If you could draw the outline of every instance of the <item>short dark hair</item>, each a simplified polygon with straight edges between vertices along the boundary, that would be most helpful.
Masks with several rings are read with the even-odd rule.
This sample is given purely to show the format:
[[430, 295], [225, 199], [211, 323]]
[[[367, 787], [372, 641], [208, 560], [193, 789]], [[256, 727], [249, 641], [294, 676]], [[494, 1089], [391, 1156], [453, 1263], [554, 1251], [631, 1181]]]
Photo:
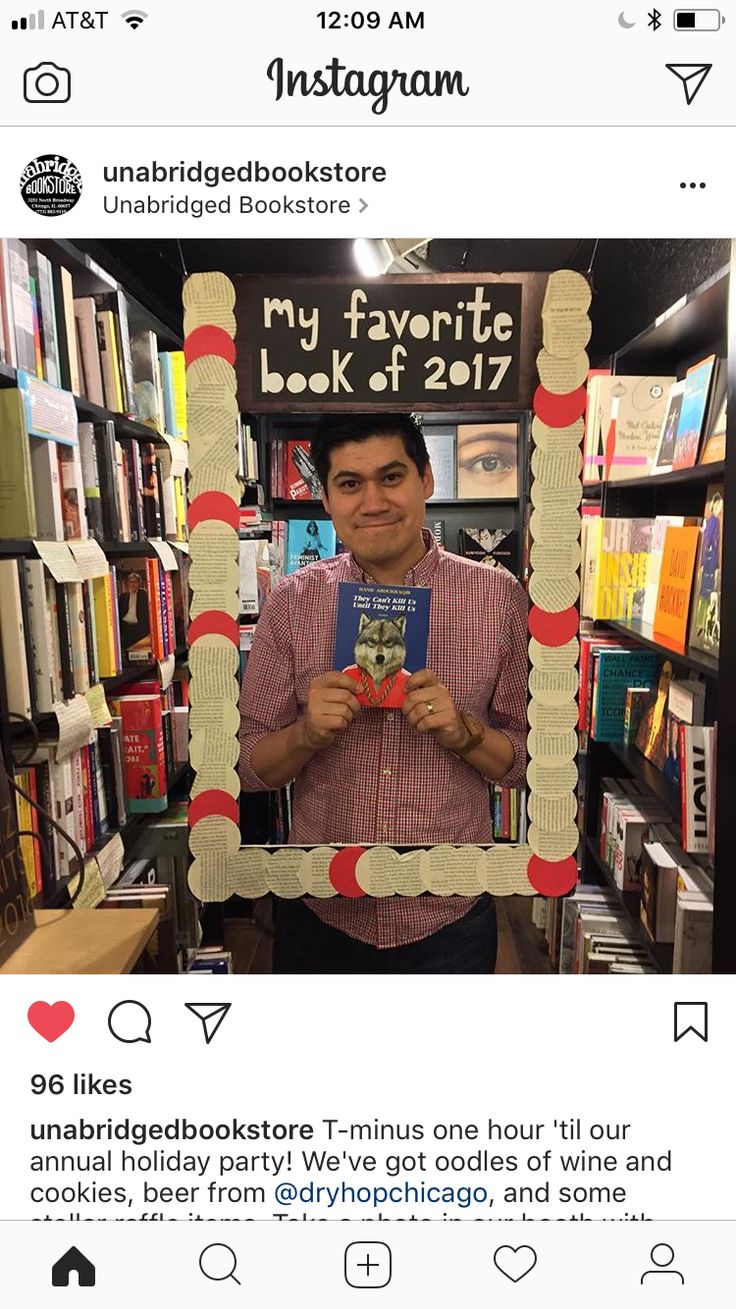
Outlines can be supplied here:
[[350, 442], [359, 442], [375, 437], [400, 436], [403, 442], [405, 451], [414, 463], [422, 477], [430, 462], [419, 416], [405, 413], [378, 413], [351, 413], [326, 415], [319, 420], [311, 436], [311, 456], [322, 486], [326, 491], [332, 450]]

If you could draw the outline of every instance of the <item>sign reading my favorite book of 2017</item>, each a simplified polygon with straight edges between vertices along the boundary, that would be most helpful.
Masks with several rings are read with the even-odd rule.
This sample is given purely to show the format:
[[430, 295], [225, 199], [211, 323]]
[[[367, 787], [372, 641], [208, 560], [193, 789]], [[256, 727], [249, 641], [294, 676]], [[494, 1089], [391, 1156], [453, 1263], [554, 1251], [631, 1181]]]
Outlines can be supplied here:
[[239, 342], [239, 369], [246, 408], [348, 409], [369, 406], [409, 408], [514, 402], [519, 398], [522, 284], [482, 279], [443, 280], [408, 276], [375, 281], [301, 279], [243, 279], [243, 335]]

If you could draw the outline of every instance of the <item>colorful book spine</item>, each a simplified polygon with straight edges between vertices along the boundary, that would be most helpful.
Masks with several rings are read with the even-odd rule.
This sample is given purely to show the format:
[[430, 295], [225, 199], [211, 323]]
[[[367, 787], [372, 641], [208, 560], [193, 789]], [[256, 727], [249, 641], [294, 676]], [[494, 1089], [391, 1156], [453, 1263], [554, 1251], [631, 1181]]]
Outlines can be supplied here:
[[712, 727], [680, 724], [681, 809], [683, 848], [688, 853], [707, 854], [709, 847], [709, 826], [710, 788], [712, 757]]
[[112, 591], [112, 578], [109, 574], [91, 579], [97, 647], [97, 672], [100, 677], [114, 677], [121, 670], [116, 655], [113, 621], [113, 609], [115, 605], [115, 598]]
[[127, 807], [131, 813], [160, 811], [167, 807], [167, 784], [161, 700], [157, 683], [135, 683], [133, 689], [135, 693], [120, 697], [123, 743], [124, 772]]

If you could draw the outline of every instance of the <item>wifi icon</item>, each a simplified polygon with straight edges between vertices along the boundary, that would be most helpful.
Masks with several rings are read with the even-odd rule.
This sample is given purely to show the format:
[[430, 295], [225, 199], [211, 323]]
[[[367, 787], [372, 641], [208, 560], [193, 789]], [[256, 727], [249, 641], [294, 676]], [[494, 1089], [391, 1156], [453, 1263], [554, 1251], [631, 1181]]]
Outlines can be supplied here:
[[131, 29], [136, 30], [144, 21], [149, 16], [144, 11], [138, 10], [128, 10], [121, 15], [123, 19]]

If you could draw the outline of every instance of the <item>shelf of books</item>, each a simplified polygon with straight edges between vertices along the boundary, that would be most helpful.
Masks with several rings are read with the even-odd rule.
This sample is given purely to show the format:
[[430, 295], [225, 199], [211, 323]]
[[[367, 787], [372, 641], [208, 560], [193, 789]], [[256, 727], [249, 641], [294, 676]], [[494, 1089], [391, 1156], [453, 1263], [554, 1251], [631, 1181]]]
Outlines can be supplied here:
[[736, 919], [736, 895], [729, 865], [736, 847], [731, 739], [734, 696], [720, 690], [733, 684], [736, 528], [723, 513], [726, 489], [736, 479], [736, 437], [729, 427], [729, 305], [731, 282], [728, 268], [682, 300], [611, 359], [611, 367], [590, 373], [585, 428], [581, 587], [580, 770], [581, 885], [562, 911], [561, 962], [577, 971], [670, 971], [690, 973], [731, 970]]
[[[198, 944], [191, 915], [187, 936], [177, 928], [174, 954], [167, 950], [167, 924], [176, 920], [175, 893], [186, 894], [186, 851], [178, 847], [178, 873], [162, 886], [144, 858], [146, 827], [178, 810], [188, 777], [188, 593], [186, 393], [183, 355], [176, 338], [87, 256], [67, 242], [4, 240], [0, 242], [0, 434], [3, 456], [0, 484], [0, 740], [4, 766], [13, 783], [24, 868], [35, 907], [155, 906], [160, 910], [159, 966], [166, 971]], [[128, 875], [134, 850], [140, 868], [132, 886]]]
[[[425, 414], [423, 428], [435, 478], [435, 492], [427, 504], [426, 526], [441, 547], [493, 566], [503, 566], [523, 578], [528, 451], [528, 414], [493, 412], [482, 414]], [[258, 615], [276, 579], [314, 560], [340, 553], [343, 547], [321, 502], [319, 481], [310, 456], [310, 434], [315, 418], [288, 414], [245, 419], [241, 434], [240, 470], [245, 489], [240, 524], [240, 594], [241, 674], [245, 669]], [[492, 786], [489, 796], [496, 840], [526, 840], [526, 792]], [[273, 834], [288, 831], [289, 795], [280, 800], [249, 795], [248, 815], [251, 829], [243, 829], [243, 840], [254, 842], [253, 830]]]

